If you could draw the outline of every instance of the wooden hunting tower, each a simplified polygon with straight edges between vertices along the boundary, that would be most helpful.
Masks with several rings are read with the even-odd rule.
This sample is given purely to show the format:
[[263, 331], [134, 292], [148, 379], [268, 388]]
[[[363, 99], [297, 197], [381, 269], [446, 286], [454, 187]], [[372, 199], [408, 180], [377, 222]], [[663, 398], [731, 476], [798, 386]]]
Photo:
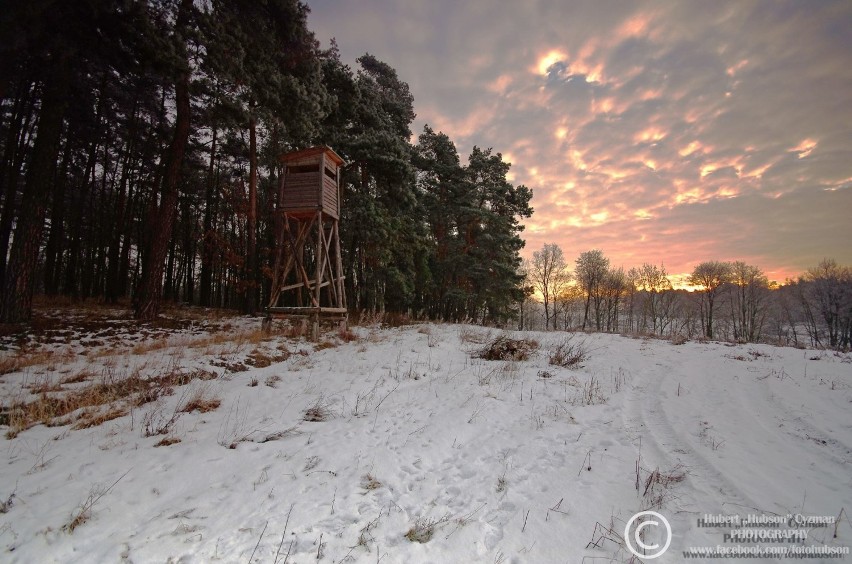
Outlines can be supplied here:
[[267, 311], [270, 316], [310, 318], [312, 337], [317, 337], [320, 318], [331, 318], [345, 323], [347, 313], [339, 235], [340, 197], [340, 169], [345, 161], [329, 147], [320, 146], [284, 154], [279, 158], [284, 168], [280, 177], [275, 224], [276, 251], [274, 259], [270, 300]]

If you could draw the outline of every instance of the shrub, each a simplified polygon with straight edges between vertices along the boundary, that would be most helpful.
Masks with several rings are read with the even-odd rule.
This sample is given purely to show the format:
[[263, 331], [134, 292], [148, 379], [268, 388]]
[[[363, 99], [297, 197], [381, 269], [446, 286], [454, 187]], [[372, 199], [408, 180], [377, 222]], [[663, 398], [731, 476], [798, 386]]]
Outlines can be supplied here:
[[526, 339], [513, 339], [501, 336], [493, 340], [484, 348], [479, 350], [477, 356], [486, 360], [525, 360], [529, 358], [530, 353], [537, 349], [539, 345], [537, 341]]

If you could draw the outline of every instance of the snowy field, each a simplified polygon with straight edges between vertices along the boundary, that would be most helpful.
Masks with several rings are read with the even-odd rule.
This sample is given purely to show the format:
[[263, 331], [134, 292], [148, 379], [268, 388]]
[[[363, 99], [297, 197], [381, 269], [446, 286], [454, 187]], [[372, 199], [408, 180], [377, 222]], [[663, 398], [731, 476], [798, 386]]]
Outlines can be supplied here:
[[[669, 519], [673, 536], [669, 550], [653, 562], [681, 562], [688, 547], [717, 547], [732, 527], [700, 527], [704, 515], [842, 517], [837, 525], [799, 524], [808, 539], [792, 546], [852, 546], [852, 355], [766, 346], [650, 340], [598, 334], [519, 333], [459, 325], [369, 326], [353, 328], [351, 335], [328, 334], [316, 345], [277, 329], [268, 339], [258, 332], [259, 320], [241, 318], [197, 319], [166, 329], [135, 330], [126, 319], [88, 324], [59, 316], [28, 343], [7, 338], [1, 379], [4, 464], [0, 465], [0, 538], [3, 562], [155, 562], [576, 563], [635, 562], [624, 541], [624, 526], [635, 512], [652, 508]], [[106, 403], [26, 424], [8, 406], [80, 393], [97, 385]], [[538, 342], [525, 360], [484, 360], [476, 355], [499, 335]], [[548, 363], [551, 354], [565, 339], [586, 357], [569, 369]], [[646, 544], [654, 544], [659, 532], [647, 529]], [[63, 404], [41, 401], [56, 412]]]

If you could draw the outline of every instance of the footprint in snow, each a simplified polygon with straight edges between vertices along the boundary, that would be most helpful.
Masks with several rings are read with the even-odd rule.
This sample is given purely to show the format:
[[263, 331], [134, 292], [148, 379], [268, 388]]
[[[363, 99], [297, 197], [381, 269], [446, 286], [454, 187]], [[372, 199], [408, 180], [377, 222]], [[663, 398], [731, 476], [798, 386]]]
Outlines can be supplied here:
[[491, 552], [497, 547], [498, 543], [502, 540], [503, 536], [502, 530], [486, 524], [487, 530], [484, 536], [484, 542], [487, 552]]

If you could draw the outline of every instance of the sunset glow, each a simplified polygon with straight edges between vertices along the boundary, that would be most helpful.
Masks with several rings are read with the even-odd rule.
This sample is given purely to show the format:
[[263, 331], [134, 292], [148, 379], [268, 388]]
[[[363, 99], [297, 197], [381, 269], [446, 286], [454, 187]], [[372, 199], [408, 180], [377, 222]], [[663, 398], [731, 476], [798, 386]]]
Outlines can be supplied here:
[[[679, 281], [702, 260], [741, 260], [760, 266], [770, 278], [782, 281], [829, 257], [852, 264], [852, 223], [848, 219], [852, 206], [852, 38], [844, 30], [852, 28], [852, 6], [842, 2], [788, 4], [720, 2], [704, 3], [594, 3], [539, 6], [506, 3], [497, 11], [484, 1], [457, 3], [441, 0], [416, 10], [400, 3], [393, 11], [377, 0], [361, 0], [359, 10], [342, 15], [332, 0], [313, 0], [310, 21], [324, 44], [336, 36], [351, 60], [367, 51], [390, 63], [410, 85], [418, 115], [413, 126], [415, 138], [425, 124], [450, 135], [464, 160], [473, 146], [492, 147], [513, 164], [510, 181], [533, 188], [535, 214], [526, 224], [524, 257], [550, 242], [559, 243], [570, 262], [585, 250], [600, 248], [615, 266], [630, 268], [644, 262], [662, 264]], [[417, 33], [403, 33], [398, 22], [416, 22]]]
[[546, 75], [549, 69], [556, 63], [564, 61], [566, 59], [566, 55], [562, 51], [556, 50], [551, 50], [539, 59], [535, 69], [538, 74]]

